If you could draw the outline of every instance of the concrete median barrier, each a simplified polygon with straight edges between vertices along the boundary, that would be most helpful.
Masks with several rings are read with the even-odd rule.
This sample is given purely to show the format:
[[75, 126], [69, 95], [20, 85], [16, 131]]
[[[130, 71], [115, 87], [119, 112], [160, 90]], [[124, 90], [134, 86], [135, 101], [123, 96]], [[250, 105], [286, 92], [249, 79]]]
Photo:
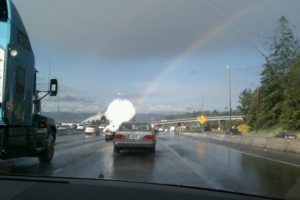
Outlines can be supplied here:
[[253, 142], [255, 139], [252, 137], [245, 136], [241, 136], [240, 144], [252, 146]]
[[189, 133], [186, 132], [182, 133], [178, 133], [182, 135], [195, 137], [221, 141], [249, 146], [274, 150], [290, 152], [296, 153], [300, 153], [300, 139], [293, 139], [291, 140], [280, 138], [265, 137], [259, 136], [243, 136], [231, 135], [227, 135], [220, 133]]
[[252, 141], [251, 146], [262, 148], [266, 148], [267, 140], [270, 139], [266, 137], [252, 136], [244, 136], [247, 137], [252, 137]]
[[239, 144], [241, 140], [241, 136], [229, 135], [225, 135], [224, 140], [224, 141], [233, 143], [238, 144]]
[[288, 144], [286, 149], [285, 149], [287, 152], [300, 153], [300, 139], [295, 139], [291, 140], [287, 140]]
[[208, 134], [208, 138], [211, 139], [217, 140], [220, 141], [224, 141], [225, 135], [223, 134]]
[[287, 140], [286, 140], [282, 138], [268, 138], [266, 144], [266, 149], [278, 150], [282, 151], [286, 151], [288, 144]]

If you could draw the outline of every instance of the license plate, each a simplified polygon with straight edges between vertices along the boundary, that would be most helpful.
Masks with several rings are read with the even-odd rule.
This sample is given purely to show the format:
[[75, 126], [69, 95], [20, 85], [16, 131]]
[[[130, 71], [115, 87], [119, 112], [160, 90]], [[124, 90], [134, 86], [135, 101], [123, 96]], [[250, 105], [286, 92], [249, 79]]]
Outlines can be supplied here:
[[138, 139], [138, 135], [136, 134], [131, 134], [130, 137], [131, 140], [135, 140]]

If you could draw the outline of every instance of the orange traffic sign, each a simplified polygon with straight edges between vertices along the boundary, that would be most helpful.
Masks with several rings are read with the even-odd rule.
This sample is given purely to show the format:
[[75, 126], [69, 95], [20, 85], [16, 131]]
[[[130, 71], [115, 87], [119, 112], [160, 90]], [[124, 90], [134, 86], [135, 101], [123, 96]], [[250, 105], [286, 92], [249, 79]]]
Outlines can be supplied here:
[[207, 120], [204, 115], [202, 115], [198, 117], [198, 121], [200, 124], [204, 124]]

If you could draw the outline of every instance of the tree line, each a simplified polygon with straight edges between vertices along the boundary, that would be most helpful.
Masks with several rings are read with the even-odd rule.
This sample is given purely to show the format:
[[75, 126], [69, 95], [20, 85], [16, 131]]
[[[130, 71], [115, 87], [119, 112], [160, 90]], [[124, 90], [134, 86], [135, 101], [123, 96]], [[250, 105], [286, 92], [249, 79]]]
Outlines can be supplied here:
[[265, 62], [261, 75], [260, 85], [254, 89], [244, 89], [239, 96], [239, 104], [238, 109], [244, 116], [245, 122], [253, 128], [260, 129], [266, 129], [276, 127], [280, 127], [289, 130], [300, 130], [300, 52], [299, 43], [292, 31], [286, 18], [283, 15], [278, 21], [276, 30], [270, 45], [270, 54], [265, 56]]

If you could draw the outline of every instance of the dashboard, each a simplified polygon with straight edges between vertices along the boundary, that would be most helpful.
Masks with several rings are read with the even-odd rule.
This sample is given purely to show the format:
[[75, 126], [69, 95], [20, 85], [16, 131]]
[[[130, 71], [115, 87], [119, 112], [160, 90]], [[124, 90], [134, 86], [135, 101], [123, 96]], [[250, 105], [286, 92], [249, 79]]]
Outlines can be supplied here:
[[134, 182], [96, 179], [63, 178], [55, 178], [51, 177], [47, 178], [43, 177], [2, 176], [0, 175], [1, 200], [12, 199], [19, 199], [17, 200], [29, 199], [33, 200], [38, 199], [49, 200], [58, 199], [62, 199], [66, 200], [71, 199], [87, 199], [92, 200], [107, 199], [138, 200], [169, 199], [176, 200], [182, 199], [193, 200], [206, 199], [227, 200], [242, 199], [247, 200], [266, 199], [270, 199], [270, 198], [259, 196], [254, 196], [229, 192], [225, 192], [216, 190], [177, 186]]

